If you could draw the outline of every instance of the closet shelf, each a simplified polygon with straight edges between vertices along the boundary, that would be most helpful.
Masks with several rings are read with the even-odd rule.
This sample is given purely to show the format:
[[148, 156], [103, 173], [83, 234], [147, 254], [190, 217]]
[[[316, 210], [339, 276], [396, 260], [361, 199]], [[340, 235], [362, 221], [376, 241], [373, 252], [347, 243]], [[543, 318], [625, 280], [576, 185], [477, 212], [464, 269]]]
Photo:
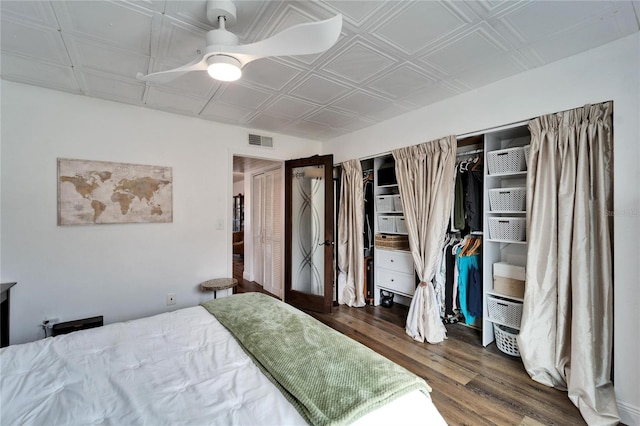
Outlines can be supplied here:
[[377, 185], [376, 188], [384, 189], [385, 188], [398, 188], [398, 184], [390, 184], [388, 185]]
[[513, 210], [490, 210], [492, 211], [487, 211], [488, 214], [526, 214], [526, 211], [518, 210], [517, 211]]
[[377, 211], [376, 214], [385, 214], [383, 215], [392, 214], [403, 215], [403, 211], [391, 210], [393, 211]]
[[[494, 290], [488, 290], [487, 293], [488, 294], [494, 295], [499, 297], [501, 298], [508, 299], [516, 301], [522, 302], [525, 300], [522, 298], [516, 297], [508, 295], [503, 294]], [[501, 325], [505, 325], [507, 324], [503, 324]]]
[[527, 243], [527, 241], [516, 241], [510, 240], [492, 239], [487, 239], [484, 241], [491, 242], [503, 243], [514, 244], [522, 244], [526, 245]]
[[525, 171], [515, 172], [504, 173], [494, 174], [488, 174], [484, 177], [489, 178], [495, 178], [516, 177], [526, 177], [527, 173], [526, 169]]

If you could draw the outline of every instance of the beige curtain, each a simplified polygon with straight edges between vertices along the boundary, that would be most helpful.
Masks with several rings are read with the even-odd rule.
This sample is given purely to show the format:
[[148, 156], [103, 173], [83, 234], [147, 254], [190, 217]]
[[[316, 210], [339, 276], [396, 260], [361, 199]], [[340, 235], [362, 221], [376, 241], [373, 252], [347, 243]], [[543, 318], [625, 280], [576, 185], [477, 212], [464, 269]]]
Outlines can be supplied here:
[[518, 343], [524, 365], [533, 379], [544, 384], [568, 391], [568, 395], [589, 425], [617, 424], [619, 420], [614, 391], [610, 378], [612, 363], [612, 325], [613, 319], [612, 296], [612, 226], [611, 222], [612, 200], [612, 101], [534, 119], [528, 124], [532, 135], [527, 180], [527, 224], [528, 246], [526, 285], [522, 320]]
[[350, 160], [342, 164], [342, 172], [340, 194], [340, 202], [338, 216], [338, 303], [354, 307], [360, 307], [365, 306], [364, 291], [364, 202], [363, 179], [361, 164], [359, 160]]
[[441, 260], [443, 243], [451, 211], [451, 205], [454, 187], [455, 156], [458, 142], [454, 136], [392, 151], [395, 161], [395, 168], [409, 236], [409, 244], [420, 283], [416, 290], [410, 306], [406, 327], [406, 333], [419, 342], [439, 343], [446, 338], [446, 330], [440, 317], [436, 302], [435, 290], [431, 282], [434, 277], [436, 266]]

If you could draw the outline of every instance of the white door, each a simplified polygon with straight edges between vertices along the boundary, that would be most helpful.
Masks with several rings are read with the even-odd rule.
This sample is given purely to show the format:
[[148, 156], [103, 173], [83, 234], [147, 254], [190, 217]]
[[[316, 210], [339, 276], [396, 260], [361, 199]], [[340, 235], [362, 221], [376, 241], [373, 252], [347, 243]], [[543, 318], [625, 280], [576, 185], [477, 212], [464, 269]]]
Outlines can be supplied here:
[[282, 173], [282, 169], [278, 169], [265, 173], [264, 186], [264, 205], [265, 209], [264, 220], [264, 281], [263, 286], [265, 290], [279, 297], [282, 295], [282, 268], [283, 258], [282, 254], [283, 248], [282, 244], [283, 238]]
[[267, 291], [279, 297], [282, 297], [283, 281], [283, 211], [283, 195], [282, 169], [280, 168], [253, 176], [253, 244], [254, 281], [262, 286]]
[[253, 176], [252, 193], [252, 223], [253, 255], [253, 281], [263, 286], [264, 278], [264, 240], [263, 236], [264, 228], [264, 208], [263, 204], [264, 180], [264, 174]]

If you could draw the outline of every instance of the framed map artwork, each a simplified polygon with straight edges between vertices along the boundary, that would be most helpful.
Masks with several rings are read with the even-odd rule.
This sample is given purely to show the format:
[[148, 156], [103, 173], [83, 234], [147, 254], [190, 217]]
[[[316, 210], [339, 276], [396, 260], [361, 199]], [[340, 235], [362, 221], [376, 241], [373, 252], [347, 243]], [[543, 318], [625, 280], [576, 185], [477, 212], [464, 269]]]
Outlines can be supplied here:
[[58, 159], [58, 225], [169, 222], [173, 221], [172, 190], [172, 169], [167, 167], [71, 159]]

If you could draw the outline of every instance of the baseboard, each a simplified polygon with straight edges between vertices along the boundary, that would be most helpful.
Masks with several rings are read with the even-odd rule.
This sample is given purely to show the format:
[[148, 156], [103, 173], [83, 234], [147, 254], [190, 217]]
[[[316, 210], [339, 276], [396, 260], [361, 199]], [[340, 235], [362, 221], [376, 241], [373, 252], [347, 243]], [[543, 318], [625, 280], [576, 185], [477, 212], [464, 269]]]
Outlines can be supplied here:
[[622, 423], [629, 426], [636, 426], [640, 425], [640, 407], [636, 407], [626, 403], [618, 401], [617, 405], [621, 420]]

